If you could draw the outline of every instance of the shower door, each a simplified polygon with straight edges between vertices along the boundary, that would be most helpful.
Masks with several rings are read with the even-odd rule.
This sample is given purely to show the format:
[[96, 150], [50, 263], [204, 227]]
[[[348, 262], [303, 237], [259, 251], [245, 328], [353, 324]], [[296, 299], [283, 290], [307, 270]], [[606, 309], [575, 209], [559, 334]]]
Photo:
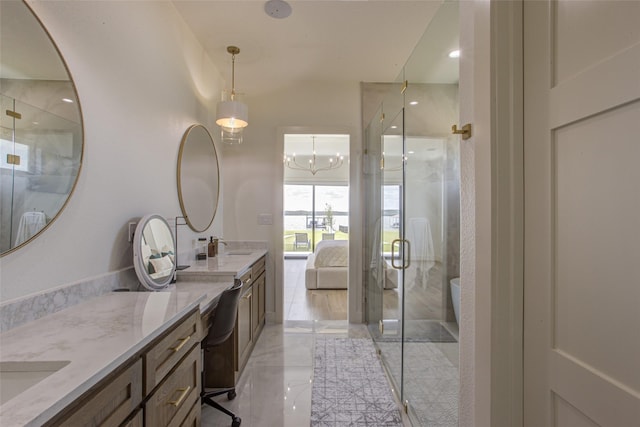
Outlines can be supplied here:
[[366, 206], [366, 250], [365, 254], [368, 264], [366, 279], [367, 321], [370, 332], [375, 341], [396, 393], [400, 397], [402, 393], [403, 279], [402, 263], [405, 250], [401, 241], [401, 237], [403, 229], [402, 202], [404, 198], [403, 175], [404, 151], [403, 144], [404, 114], [402, 88], [402, 77], [396, 82], [388, 84], [386, 95], [374, 118], [365, 130], [366, 146], [366, 160], [365, 185], [367, 189]]

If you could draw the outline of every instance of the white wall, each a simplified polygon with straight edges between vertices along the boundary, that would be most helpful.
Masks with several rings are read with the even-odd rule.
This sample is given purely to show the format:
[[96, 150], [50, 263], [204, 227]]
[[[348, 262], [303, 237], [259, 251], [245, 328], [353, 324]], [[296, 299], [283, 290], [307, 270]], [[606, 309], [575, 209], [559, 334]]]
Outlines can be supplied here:
[[[62, 215], [40, 236], [25, 247], [1, 258], [0, 300], [4, 301], [132, 266], [131, 247], [127, 240], [127, 223], [151, 212], [170, 218], [180, 214], [176, 185], [176, 164], [179, 146], [184, 131], [193, 123], [205, 124], [217, 136], [212, 118], [223, 82], [218, 70], [211, 62], [170, 3], [162, 2], [35, 2], [32, 6], [57, 44], [75, 81], [83, 113], [85, 136], [85, 157], [76, 189]], [[187, 227], [180, 227], [180, 249], [190, 247], [191, 233]], [[214, 224], [206, 234], [221, 234], [223, 209], [219, 208]]]
[[[344, 84], [318, 84], [311, 82], [302, 82], [275, 93], [267, 93], [258, 97], [245, 96], [249, 109], [249, 126], [245, 129], [244, 143], [238, 146], [224, 146], [223, 174], [225, 180], [224, 193], [224, 238], [230, 240], [268, 240], [271, 257], [272, 276], [267, 278], [267, 311], [273, 317], [276, 310], [276, 291], [281, 292], [282, 280], [282, 239], [283, 233], [282, 218], [283, 158], [284, 150], [282, 137], [283, 129], [291, 133], [298, 127], [310, 132], [350, 133], [352, 146], [350, 166], [352, 173], [350, 184], [351, 191], [357, 194], [359, 179], [354, 182], [353, 171], [359, 160], [354, 161], [354, 154], [359, 158], [361, 142], [360, 115], [360, 89], [359, 82]], [[272, 214], [273, 225], [258, 225], [257, 216], [262, 213]], [[353, 205], [350, 210], [352, 228], [359, 227], [359, 204], [355, 213]], [[356, 236], [351, 233], [352, 243]]]

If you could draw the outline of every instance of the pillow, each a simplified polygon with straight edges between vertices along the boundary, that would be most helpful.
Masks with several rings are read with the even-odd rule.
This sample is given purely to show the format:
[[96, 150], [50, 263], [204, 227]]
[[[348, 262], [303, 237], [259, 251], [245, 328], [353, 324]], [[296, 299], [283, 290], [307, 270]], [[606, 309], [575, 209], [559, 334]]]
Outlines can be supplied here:
[[166, 270], [171, 270], [173, 266], [173, 263], [170, 257], [168, 255], [163, 257], [158, 258], [154, 258], [153, 255], [149, 260], [149, 273], [152, 274], [158, 272], [162, 272]]

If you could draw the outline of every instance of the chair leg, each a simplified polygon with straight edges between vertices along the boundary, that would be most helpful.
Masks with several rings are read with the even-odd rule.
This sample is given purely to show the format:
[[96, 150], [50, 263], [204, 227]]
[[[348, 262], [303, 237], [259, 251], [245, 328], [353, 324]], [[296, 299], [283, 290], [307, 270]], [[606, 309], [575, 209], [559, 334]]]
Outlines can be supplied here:
[[216, 402], [208, 396], [202, 394], [201, 398], [201, 402], [210, 406], [224, 413], [232, 418], [232, 427], [239, 427], [241, 424], [241, 418], [237, 416], [232, 412], [222, 406]]

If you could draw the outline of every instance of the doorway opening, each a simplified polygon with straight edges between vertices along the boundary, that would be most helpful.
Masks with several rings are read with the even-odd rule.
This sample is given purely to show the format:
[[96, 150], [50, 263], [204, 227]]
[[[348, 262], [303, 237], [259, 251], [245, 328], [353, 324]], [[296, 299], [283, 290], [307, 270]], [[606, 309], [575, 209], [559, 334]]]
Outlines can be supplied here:
[[348, 157], [344, 154], [349, 152], [350, 134], [284, 134], [285, 157], [284, 162], [283, 215], [284, 293], [284, 320], [347, 320], [348, 258], [349, 226], [349, 201], [350, 195]]

